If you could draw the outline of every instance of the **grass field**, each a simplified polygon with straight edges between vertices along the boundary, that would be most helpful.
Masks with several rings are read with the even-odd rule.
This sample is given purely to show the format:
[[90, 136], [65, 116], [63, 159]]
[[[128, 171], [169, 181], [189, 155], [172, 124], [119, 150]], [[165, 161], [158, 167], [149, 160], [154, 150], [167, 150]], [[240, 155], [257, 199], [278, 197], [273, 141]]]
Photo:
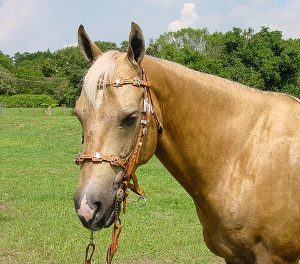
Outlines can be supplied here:
[[[72, 198], [78, 180], [79, 168], [73, 161], [80, 148], [81, 129], [76, 117], [72, 116], [69, 110], [56, 108], [51, 116], [46, 116], [41, 109], [4, 109], [0, 116], [0, 259], [0, 263], [55, 263], [64, 264], [82, 263], [89, 236], [89, 232], [82, 227], [75, 213]], [[130, 192], [127, 214], [121, 215], [123, 227], [119, 249], [115, 256], [115, 263], [199, 263], [223, 263], [209, 252], [203, 241], [200, 224], [197, 217], [192, 200], [179, 185], [162, 166], [157, 159], [153, 158], [149, 163], [138, 170], [140, 182], [146, 192], [148, 203], [144, 208], [137, 208], [136, 203], [136, 196]], [[96, 253], [93, 263], [104, 263], [106, 251], [111, 239], [111, 228], [95, 233]]]

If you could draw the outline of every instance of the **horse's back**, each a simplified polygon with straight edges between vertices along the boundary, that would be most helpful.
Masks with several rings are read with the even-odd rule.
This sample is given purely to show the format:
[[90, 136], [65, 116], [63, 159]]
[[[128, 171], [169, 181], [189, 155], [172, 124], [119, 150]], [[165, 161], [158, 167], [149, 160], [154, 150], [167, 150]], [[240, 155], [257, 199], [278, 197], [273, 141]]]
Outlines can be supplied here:
[[[225, 199], [222, 210], [220, 237], [226, 237], [229, 247], [234, 252], [235, 244], [238, 240], [239, 246], [237, 250], [245, 252], [248, 250], [253, 252], [256, 245], [263, 244], [273, 252], [278, 252], [278, 257], [283, 260], [287, 258], [296, 259], [300, 254], [300, 104], [297, 99], [279, 94], [271, 95], [263, 111], [257, 117], [247, 139], [241, 147], [239, 153], [235, 155], [224, 181], [221, 193], [225, 194]], [[242, 252], [237, 252], [232, 255], [238, 255]]]

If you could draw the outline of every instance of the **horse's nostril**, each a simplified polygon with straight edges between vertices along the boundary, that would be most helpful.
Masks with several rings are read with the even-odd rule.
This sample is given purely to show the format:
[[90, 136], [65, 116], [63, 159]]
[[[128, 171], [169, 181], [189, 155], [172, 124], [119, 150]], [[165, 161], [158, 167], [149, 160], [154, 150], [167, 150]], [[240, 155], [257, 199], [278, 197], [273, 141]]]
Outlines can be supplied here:
[[102, 202], [98, 201], [93, 203], [95, 209], [95, 213], [96, 215], [97, 211], [98, 213], [101, 208], [101, 203]]

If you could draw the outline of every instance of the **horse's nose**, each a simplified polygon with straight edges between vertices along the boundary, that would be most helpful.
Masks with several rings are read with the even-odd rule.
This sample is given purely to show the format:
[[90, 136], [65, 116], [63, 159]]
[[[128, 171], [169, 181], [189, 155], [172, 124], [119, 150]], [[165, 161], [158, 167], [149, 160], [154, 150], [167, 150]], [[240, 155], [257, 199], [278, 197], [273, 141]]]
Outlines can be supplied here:
[[100, 209], [101, 207], [101, 203], [100, 201], [90, 202], [91, 203], [88, 202], [86, 194], [85, 194], [81, 200], [82, 201], [76, 202], [75, 200], [75, 203], [77, 214], [81, 220], [84, 224], [87, 224], [92, 222], [95, 216]]

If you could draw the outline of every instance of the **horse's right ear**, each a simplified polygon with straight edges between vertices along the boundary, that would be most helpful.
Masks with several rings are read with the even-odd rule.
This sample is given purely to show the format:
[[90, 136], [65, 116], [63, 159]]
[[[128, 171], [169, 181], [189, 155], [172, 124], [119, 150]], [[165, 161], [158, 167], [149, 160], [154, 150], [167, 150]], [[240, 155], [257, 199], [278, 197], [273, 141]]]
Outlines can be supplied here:
[[80, 25], [78, 29], [78, 45], [80, 49], [81, 52], [88, 61], [92, 63], [93, 62], [97, 59], [96, 58], [102, 54], [100, 50], [96, 45], [96, 44], [91, 41], [86, 32], [83, 25]]
[[127, 56], [128, 60], [133, 64], [140, 64], [142, 61], [145, 54], [145, 43], [143, 33], [140, 27], [136, 23], [132, 22], [131, 27], [131, 32], [130, 32], [128, 45]]

